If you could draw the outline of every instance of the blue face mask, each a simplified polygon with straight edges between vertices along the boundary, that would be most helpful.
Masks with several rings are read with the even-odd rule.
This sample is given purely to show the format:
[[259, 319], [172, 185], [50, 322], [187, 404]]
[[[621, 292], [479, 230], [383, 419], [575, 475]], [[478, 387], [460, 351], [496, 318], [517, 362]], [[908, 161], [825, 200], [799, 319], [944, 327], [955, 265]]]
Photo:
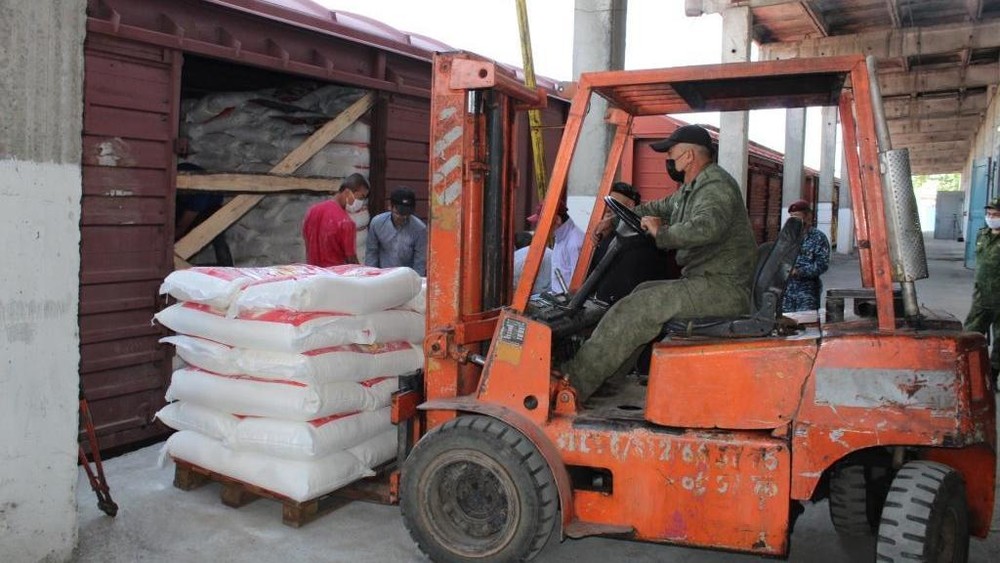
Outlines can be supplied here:
[[996, 218], [987, 216], [985, 219], [987, 226], [991, 229], [1000, 229], [1000, 217]]

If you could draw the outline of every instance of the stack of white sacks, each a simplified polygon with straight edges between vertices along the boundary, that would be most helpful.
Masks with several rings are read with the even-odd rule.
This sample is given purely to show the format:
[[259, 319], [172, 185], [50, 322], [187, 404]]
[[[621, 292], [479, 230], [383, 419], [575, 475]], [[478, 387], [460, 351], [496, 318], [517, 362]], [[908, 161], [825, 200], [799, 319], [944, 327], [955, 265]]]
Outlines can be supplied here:
[[173, 457], [303, 502], [375, 473], [372, 469], [395, 458], [397, 432], [390, 419], [391, 394], [398, 389], [398, 376], [422, 367], [425, 289], [418, 274], [409, 268], [382, 269], [353, 265], [324, 268], [294, 265], [262, 268], [195, 268], [177, 271], [168, 276], [160, 290], [180, 301], [157, 314], [155, 319], [177, 334], [163, 340], [174, 345], [185, 366], [175, 371], [167, 395], [168, 405], [156, 415], [176, 431], [167, 442], [167, 452]]

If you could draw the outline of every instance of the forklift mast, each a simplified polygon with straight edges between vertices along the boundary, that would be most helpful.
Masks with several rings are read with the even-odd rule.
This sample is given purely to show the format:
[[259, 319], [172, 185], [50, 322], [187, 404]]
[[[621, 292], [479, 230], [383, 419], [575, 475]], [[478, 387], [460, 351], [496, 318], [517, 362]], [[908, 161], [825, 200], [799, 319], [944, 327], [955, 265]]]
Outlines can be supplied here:
[[[546, 91], [529, 89], [493, 61], [465, 53], [448, 53], [435, 57], [431, 110], [431, 155], [429, 262], [435, 266], [428, 271], [429, 292], [425, 349], [435, 369], [427, 370], [427, 398], [450, 398], [473, 393], [478, 385], [482, 360], [495, 329], [501, 308], [510, 303], [514, 228], [514, 127], [517, 111], [545, 106]], [[429, 426], [441, 422], [430, 415]]]

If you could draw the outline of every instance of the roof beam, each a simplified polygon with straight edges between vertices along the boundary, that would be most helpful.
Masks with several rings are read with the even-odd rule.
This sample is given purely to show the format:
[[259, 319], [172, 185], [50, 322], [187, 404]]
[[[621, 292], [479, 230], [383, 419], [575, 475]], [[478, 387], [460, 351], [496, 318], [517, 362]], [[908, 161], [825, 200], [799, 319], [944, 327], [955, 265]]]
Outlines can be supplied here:
[[[911, 154], [916, 156], [945, 154], [949, 154], [957, 152], [965, 152], [968, 148], [970, 144], [968, 140], [961, 140], [959, 141], [947, 141], [923, 143], [916, 145], [911, 145], [907, 146]], [[893, 139], [893, 146], [896, 147], [896, 141]]]
[[817, 11], [808, 0], [798, 3], [816, 30], [819, 36], [824, 37], [829, 36], [829, 28], [827, 23], [821, 12]]
[[901, 27], [901, 20], [898, 9], [898, 4], [897, 0], [886, 0], [886, 7], [892, 22], [892, 26], [897, 29]]
[[971, 131], [975, 131], [983, 119], [978, 116], [969, 116], [967, 117], [951, 117], [889, 121], [889, 128], [892, 135], [900, 134], [919, 133], [928, 133], [960, 130]]
[[960, 130], [949, 131], [926, 133], [923, 132], [891, 135], [891, 139], [894, 146], [904, 147], [908, 147], [925, 143], [929, 143], [955, 141], [961, 141], [969, 139], [974, 134], [967, 130], [961, 131]]
[[766, 60], [859, 54], [873, 55], [879, 58], [905, 58], [911, 56], [953, 53], [965, 49], [978, 49], [1000, 47], [1000, 19], [983, 22], [911, 28], [890, 29], [847, 35], [805, 39], [797, 42], [781, 42], [762, 44], [760, 50], [761, 60]]
[[940, 96], [923, 96], [919, 97], [907, 96], [890, 97], [883, 100], [886, 116], [889, 121], [904, 119], [966, 116], [975, 115], [980, 115], [988, 108], [989, 98], [985, 90], [971, 92], [961, 93], [955, 92]]
[[980, 21], [982, 16], [983, 4], [982, 0], [965, 0], [966, 9], [970, 20], [974, 22]]
[[952, 160], [937, 162], [929, 162], [925, 164], [914, 165], [911, 161], [911, 173], [917, 175], [922, 175], [941, 174], [957, 172], [961, 171], [964, 167], [965, 159], [959, 160]]
[[965, 160], [968, 153], [968, 145], [964, 146], [944, 146], [940, 148], [915, 149], [911, 147], [909, 150], [911, 161], [921, 162], [938, 161]]
[[906, 73], [879, 74], [879, 80], [883, 97], [911, 94], [942, 92], [989, 86], [1000, 83], [1000, 63], [996, 63], [971, 65], [964, 68], [959, 67], [928, 70], [917, 70]]

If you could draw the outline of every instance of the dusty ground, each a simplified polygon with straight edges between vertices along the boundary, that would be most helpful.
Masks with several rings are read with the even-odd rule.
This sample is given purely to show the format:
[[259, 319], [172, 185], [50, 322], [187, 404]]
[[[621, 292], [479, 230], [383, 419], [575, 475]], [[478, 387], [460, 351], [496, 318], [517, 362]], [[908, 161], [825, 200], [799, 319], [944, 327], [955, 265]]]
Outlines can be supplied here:
[[[216, 563], [252, 561], [264, 563], [423, 561], [405, 530], [397, 507], [355, 502], [299, 530], [282, 526], [280, 505], [264, 499], [236, 511], [219, 503], [219, 486], [214, 484], [187, 493], [172, 487], [173, 464], [158, 465], [160, 446], [154, 446], [108, 461], [106, 468], [113, 494], [121, 509], [115, 520], [100, 513], [82, 472], [79, 490], [80, 539], [77, 560], [83, 562], [209, 562]], [[551, 542], [538, 560], [552, 562], [740, 562], [764, 560], [751, 556], [594, 538]], [[964, 319], [970, 303], [972, 272], [961, 267], [962, 244], [928, 240], [931, 278], [917, 283], [920, 301]], [[872, 561], [874, 541], [842, 541], [831, 526], [825, 502], [808, 506], [792, 537], [791, 561], [826, 562]], [[859, 286], [858, 261], [837, 255], [825, 279], [826, 288]], [[988, 540], [972, 540], [971, 562], [1000, 561], [1000, 519], [995, 512], [993, 532]]]

